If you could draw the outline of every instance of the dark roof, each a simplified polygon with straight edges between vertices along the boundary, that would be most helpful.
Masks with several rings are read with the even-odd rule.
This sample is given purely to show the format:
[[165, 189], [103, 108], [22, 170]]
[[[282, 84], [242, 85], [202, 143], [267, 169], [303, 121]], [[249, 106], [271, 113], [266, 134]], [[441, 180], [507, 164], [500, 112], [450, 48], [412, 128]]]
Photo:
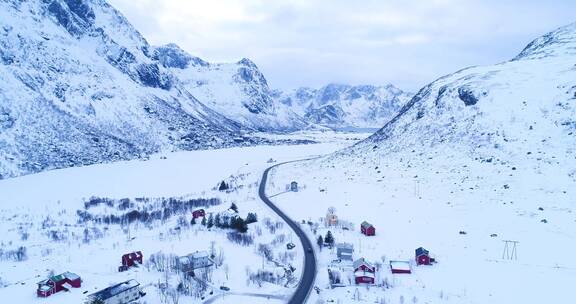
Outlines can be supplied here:
[[373, 225], [365, 221], [364, 220], [361, 224], [362, 227], [366, 228], [373, 227]]
[[[67, 279], [70, 280], [76, 280], [81, 278], [77, 275], [77, 274], [69, 272], [64, 272], [64, 273], [57, 275], [55, 275], [49, 278], [52, 281], [56, 283], [57, 282], [63, 281]], [[46, 281], [47, 280], [40, 282], [41, 283]]]
[[102, 290], [90, 295], [91, 298], [101, 300], [105, 300], [122, 293], [133, 288], [137, 288], [140, 284], [136, 281], [132, 279], [127, 281], [126, 281], [106, 288]]
[[420, 247], [415, 250], [416, 257], [417, 256], [426, 255], [430, 254], [428, 253], [430, 252], [422, 247]]

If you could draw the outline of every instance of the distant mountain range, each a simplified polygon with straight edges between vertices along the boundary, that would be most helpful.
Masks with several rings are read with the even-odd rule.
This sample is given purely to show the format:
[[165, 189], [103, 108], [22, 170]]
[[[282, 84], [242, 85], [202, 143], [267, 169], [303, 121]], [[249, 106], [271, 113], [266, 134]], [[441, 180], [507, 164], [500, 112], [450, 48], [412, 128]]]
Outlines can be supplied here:
[[301, 88], [286, 92], [276, 92], [277, 99], [310, 122], [333, 128], [351, 127], [368, 128], [378, 128], [388, 122], [413, 95], [405, 92], [390, 84], [383, 86], [329, 84], [319, 89]]
[[[369, 125], [372, 118], [380, 123], [401, 102], [394, 90], [370, 87], [328, 86], [321, 90], [307, 90], [311, 94], [318, 94], [318, 100], [299, 98], [292, 104], [287, 102], [287, 97], [270, 89], [265, 78], [254, 63], [247, 58], [230, 64], [213, 64], [187, 53], [174, 44], [156, 47], [150, 45], [125, 17], [104, 0], [56, 0], [34, 1], [7, 0], [0, 2], [0, 179], [49, 169], [136, 158], [160, 151], [203, 149], [255, 144], [272, 142], [249, 135], [255, 131], [282, 132], [313, 128], [320, 124], [329, 126], [352, 125]], [[392, 107], [382, 100], [386, 95], [393, 98]]]

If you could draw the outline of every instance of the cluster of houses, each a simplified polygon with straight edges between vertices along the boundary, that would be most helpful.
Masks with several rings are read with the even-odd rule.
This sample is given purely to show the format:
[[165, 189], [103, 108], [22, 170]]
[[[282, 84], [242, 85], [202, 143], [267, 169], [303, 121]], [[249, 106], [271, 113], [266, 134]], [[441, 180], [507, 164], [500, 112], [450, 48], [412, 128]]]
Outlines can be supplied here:
[[[90, 304], [96, 303], [101, 304], [122, 304], [129, 303], [136, 300], [145, 295], [140, 288], [140, 284], [135, 280], [131, 279], [108, 287], [88, 296], [85, 303]], [[67, 291], [73, 288], [81, 288], [82, 280], [80, 276], [71, 272], [65, 272], [41, 281], [37, 283], [37, 297], [48, 297], [61, 291]], [[215, 264], [207, 251], [196, 251], [194, 253], [177, 258], [177, 266], [180, 271], [193, 274], [193, 270], [201, 268], [210, 267]], [[143, 255], [141, 251], [136, 251], [122, 255], [121, 261], [122, 265], [118, 269], [120, 272], [125, 271], [132, 267], [136, 267], [143, 263]]]
[[[351, 263], [354, 276], [354, 280], [355, 284], [375, 284], [377, 267], [363, 257], [353, 260], [354, 249], [353, 245], [348, 243], [338, 243], [336, 246], [336, 253], [339, 264], [343, 263]], [[410, 274], [412, 271], [412, 262], [405, 260], [406, 261], [391, 260], [389, 263], [391, 273], [396, 274]], [[415, 250], [415, 264], [419, 266], [422, 265], [431, 265], [436, 262], [434, 258], [430, 257], [429, 251], [422, 247], [420, 247]], [[332, 286], [344, 286], [339, 272], [333, 269], [329, 269], [328, 272], [330, 282]], [[369, 229], [370, 226], [362, 225]]]
[[[90, 304], [94, 303], [103, 304], [120, 304], [129, 303], [138, 299], [145, 294], [139, 289], [140, 284], [134, 280], [129, 280], [106, 288], [88, 296], [85, 303]], [[37, 288], [36, 292], [38, 297], [48, 297], [61, 291], [68, 291], [72, 288], [80, 288], [82, 284], [82, 280], [80, 276], [71, 272], [65, 272], [58, 275], [54, 275], [37, 283]], [[120, 271], [125, 271], [132, 267], [136, 267], [143, 262], [143, 255], [141, 251], [137, 251], [122, 255], [121, 261], [122, 265], [117, 269]]]

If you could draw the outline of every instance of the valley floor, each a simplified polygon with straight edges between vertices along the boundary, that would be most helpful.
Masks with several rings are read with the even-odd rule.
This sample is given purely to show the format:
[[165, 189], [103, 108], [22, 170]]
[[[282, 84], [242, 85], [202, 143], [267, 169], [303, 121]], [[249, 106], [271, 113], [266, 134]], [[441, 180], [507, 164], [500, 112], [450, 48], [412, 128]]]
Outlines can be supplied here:
[[[288, 137], [318, 140], [318, 144], [294, 146], [265, 146], [156, 155], [145, 161], [133, 161], [58, 170], [0, 181], [0, 223], [1, 227], [0, 298], [27, 303], [82, 303], [86, 295], [128, 278], [138, 280], [147, 294], [139, 303], [282, 303], [288, 299], [297, 284], [282, 272], [289, 264], [295, 268], [293, 277], [300, 277], [303, 253], [295, 236], [258, 198], [258, 184], [263, 170], [276, 162], [307, 158], [330, 153], [352, 144], [367, 135], [334, 133], [301, 133]], [[450, 155], [431, 149], [425, 156], [363, 155], [355, 162], [337, 155], [322, 159], [283, 165], [270, 172], [266, 191], [275, 204], [303, 226], [313, 240], [330, 230], [338, 243], [347, 242], [354, 245], [354, 258], [363, 257], [377, 266], [375, 285], [355, 285], [350, 263], [337, 263], [335, 249], [315, 247], [319, 270], [309, 303], [336, 302], [399, 303], [562, 303], [571, 298], [571, 285], [576, 277], [576, 263], [569, 256], [576, 248], [576, 220], [573, 195], [574, 181], [566, 178], [545, 179], [541, 176], [552, 176], [553, 166], [532, 170], [527, 163], [517, 162], [515, 170], [497, 164], [468, 161], [469, 156], [453, 151]], [[129, 198], [137, 210], [154, 210], [164, 198], [194, 199], [215, 197], [221, 204], [205, 208], [208, 214], [224, 214], [232, 203], [237, 205], [241, 218], [256, 212], [259, 222], [249, 224], [247, 234], [253, 238], [252, 243], [241, 245], [230, 240], [231, 229], [209, 228], [201, 224], [189, 225], [190, 213], [168, 214], [164, 220], [130, 224], [106, 224], [80, 220], [78, 213], [84, 211], [96, 216], [123, 215], [119, 203], [121, 198]], [[204, 291], [174, 299], [169, 295], [183, 280], [181, 275], [162, 265], [161, 254], [179, 256], [204, 250], [214, 254], [219, 263], [209, 273], [198, 272], [208, 283]], [[36, 283], [52, 273], [75, 272], [83, 278], [83, 287], [43, 299], [35, 297]], [[144, 254], [144, 266], [118, 273], [121, 254], [141, 249]], [[438, 262], [431, 266], [415, 266], [414, 249], [421, 246], [427, 248]], [[390, 260], [411, 260], [412, 274], [390, 274]], [[519, 240], [515, 259], [504, 258], [504, 240]], [[343, 287], [329, 288], [328, 269], [342, 273]], [[365, 220], [375, 225], [377, 235], [369, 237], [360, 234], [359, 224]], [[338, 226], [325, 226], [325, 215], [329, 207], [336, 207]], [[113, 198], [113, 205], [84, 206], [91, 197]], [[275, 278], [272, 283], [254, 276], [260, 270]], [[228, 191], [218, 191], [217, 187], [224, 179], [232, 188]], [[14, 253], [20, 246], [27, 249], [21, 262]], [[291, 181], [298, 181], [298, 192], [287, 192]], [[294, 241], [296, 248], [288, 251], [286, 244]], [[221, 291], [220, 286], [230, 287], [229, 293]]]
[[[247, 299], [269, 303], [288, 298], [296, 285], [296, 279], [289, 280], [284, 271], [290, 265], [294, 267], [294, 279], [300, 276], [303, 255], [297, 239], [286, 225], [259, 200], [257, 193], [259, 180], [264, 169], [277, 161], [291, 160], [329, 153], [351, 144], [367, 135], [320, 132], [294, 135], [268, 135], [277, 138], [304, 138], [317, 140], [318, 144], [291, 146], [268, 146], [174, 153], [156, 155], [145, 161], [132, 161], [57, 170], [0, 181], [0, 226], [3, 233], [0, 237], [0, 298], [27, 303], [82, 303], [87, 295], [113, 284], [135, 278], [147, 294], [140, 303], [175, 303], [171, 292], [184, 282], [181, 273], [169, 273], [171, 269], [161, 263], [168, 263], [166, 257], [187, 255], [196, 251], [208, 251], [219, 260], [209, 273], [199, 272], [208, 282], [204, 292], [180, 297], [179, 303], [228, 303]], [[79, 214], [83, 212], [101, 218], [126, 214], [119, 202], [126, 197], [136, 210], [152, 212], [170, 197], [184, 201], [202, 198], [216, 198], [222, 203], [205, 209], [208, 214], [225, 214], [232, 203], [236, 204], [242, 219], [249, 213], [257, 213], [258, 222], [250, 224], [247, 234], [253, 239], [251, 244], [238, 244], [229, 240], [232, 229], [208, 228], [198, 222], [190, 226], [191, 213], [163, 213], [163, 219], [143, 222], [109, 224], [93, 221], [82, 221]], [[67, 271], [77, 273], [83, 280], [81, 288], [55, 294], [45, 299], [36, 297], [36, 283], [48, 277]], [[122, 254], [141, 249], [144, 255], [144, 266], [118, 273]], [[110, 198], [113, 204], [83, 205], [93, 197]], [[274, 284], [253, 276], [260, 270], [276, 278]], [[224, 180], [232, 187], [227, 191], [218, 191], [217, 186]], [[297, 246], [292, 250], [287, 250], [286, 243], [293, 241]], [[229, 293], [220, 291], [220, 286], [231, 288]], [[24, 248], [24, 256], [18, 256], [18, 248]], [[262, 246], [271, 249], [267, 256]]]

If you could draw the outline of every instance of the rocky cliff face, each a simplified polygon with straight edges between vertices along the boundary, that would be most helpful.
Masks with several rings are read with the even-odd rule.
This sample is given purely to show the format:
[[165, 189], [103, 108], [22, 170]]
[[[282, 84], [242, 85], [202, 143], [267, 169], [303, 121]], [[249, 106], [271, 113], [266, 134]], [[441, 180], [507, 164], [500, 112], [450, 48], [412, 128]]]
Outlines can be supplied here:
[[168, 69], [181, 80], [185, 88], [189, 91], [203, 103], [229, 118], [251, 129], [262, 131], [291, 131], [305, 128], [310, 124], [290, 109], [273, 98], [274, 92], [270, 89], [264, 76], [253, 62], [245, 58], [236, 63], [212, 64], [190, 55], [173, 43], [165, 46], [154, 48], [154, 54], [159, 60], [164, 63], [164, 67]]

